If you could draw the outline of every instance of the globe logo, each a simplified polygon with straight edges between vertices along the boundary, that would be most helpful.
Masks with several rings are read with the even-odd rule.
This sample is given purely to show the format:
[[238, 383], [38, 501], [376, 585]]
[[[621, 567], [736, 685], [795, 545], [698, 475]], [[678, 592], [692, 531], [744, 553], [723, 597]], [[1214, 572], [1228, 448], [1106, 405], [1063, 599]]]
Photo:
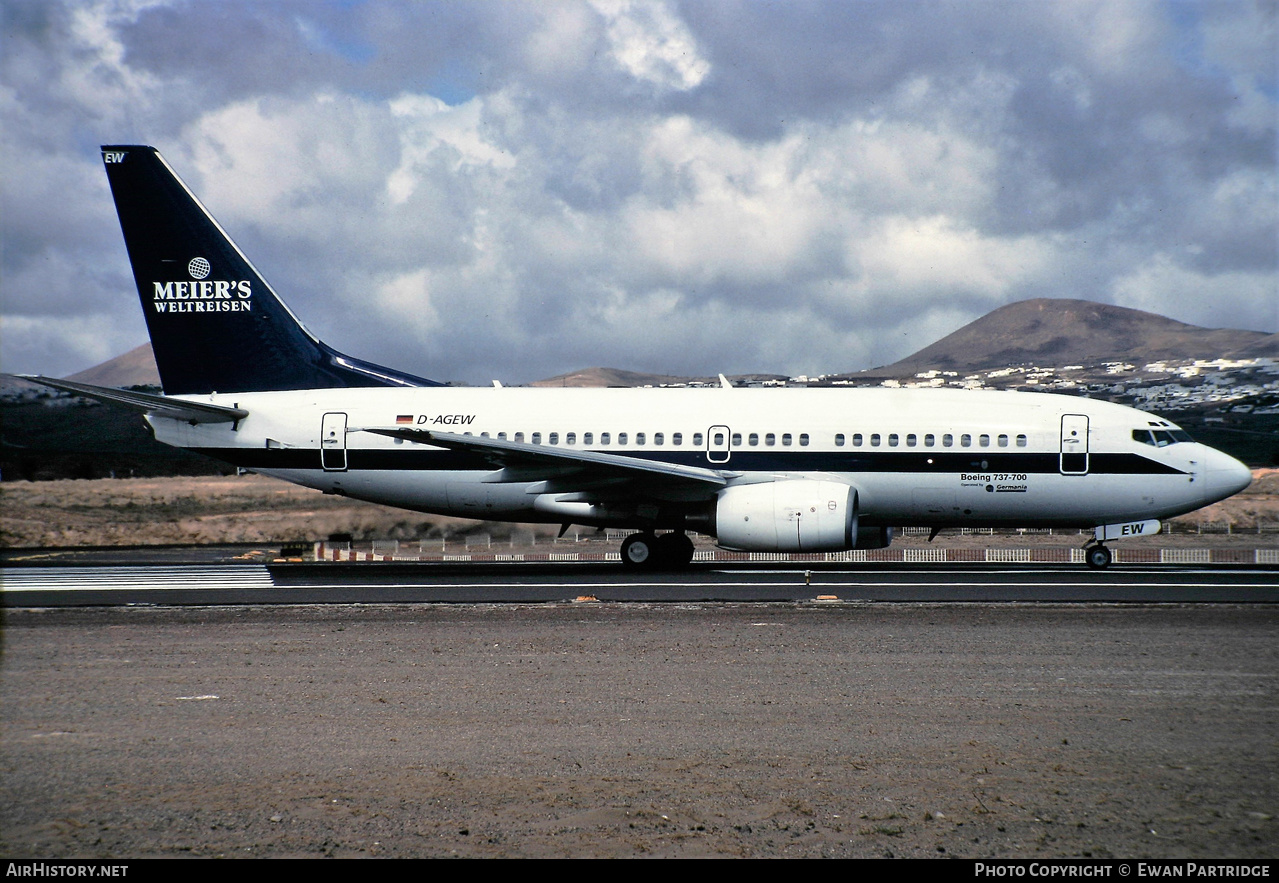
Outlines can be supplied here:
[[188, 265], [188, 271], [192, 278], [197, 280], [201, 280], [207, 277], [211, 270], [211, 266], [208, 260], [202, 257], [196, 257], [191, 260]]

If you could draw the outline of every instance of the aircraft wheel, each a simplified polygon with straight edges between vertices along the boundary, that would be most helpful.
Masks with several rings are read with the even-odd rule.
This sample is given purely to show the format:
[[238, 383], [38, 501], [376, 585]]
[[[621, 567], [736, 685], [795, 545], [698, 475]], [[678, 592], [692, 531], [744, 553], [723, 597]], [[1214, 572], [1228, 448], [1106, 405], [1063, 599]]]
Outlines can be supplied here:
[[622, 543], [620, 557], [625, 566], [632, 569], [651, 568], [656, 560], [655, 552], [656, 538], [651, 534], [638, 533], [630, 536]]
[[657, 538], [655, 546], [659, 566], [675, 569], [681, 569], [685, 567], [692, 561], [695, 549], [692, 541], [681, 531], [676, 531]]
[[1112, 560], [1112, 556], [1110, 550], [1101, 545], [1090, 547], [1086, 552], [1086, 561], [1088, 566], [1093, 569], [1103, 569], [1109, 566]]

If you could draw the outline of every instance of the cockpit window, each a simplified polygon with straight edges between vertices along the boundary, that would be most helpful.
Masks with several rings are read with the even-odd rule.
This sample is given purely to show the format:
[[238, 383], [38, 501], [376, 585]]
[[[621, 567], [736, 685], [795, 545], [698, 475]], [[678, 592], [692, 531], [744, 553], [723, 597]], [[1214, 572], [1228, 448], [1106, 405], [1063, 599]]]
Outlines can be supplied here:
[[1167, 430], [1163, 429], [1136, 429], [1131, 432], [1133, 440], [1160, 448], [1181, 442], [1189, 442], [1193, 440], [1184, 430], [1176, 429]]

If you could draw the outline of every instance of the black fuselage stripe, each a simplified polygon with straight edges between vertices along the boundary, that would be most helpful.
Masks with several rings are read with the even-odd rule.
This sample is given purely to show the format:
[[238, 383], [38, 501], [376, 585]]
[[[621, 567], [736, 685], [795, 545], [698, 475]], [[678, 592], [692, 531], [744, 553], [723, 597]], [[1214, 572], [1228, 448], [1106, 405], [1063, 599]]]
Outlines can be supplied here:
[[[624, 455], [664, 463], [743, 472], [917, 473], [915, 474], [993, 473], [1061, 474], [1059, 453], [1002, 453], [976, 454], [945, 453], [794, 451], [787, 452], [735, 451], [727, 462], [710, 461], [704, 451], [667, 452], [627, 450]], [[350, 448], [345, 451], [347, 470], [422, 471], [493, 471], [501, 467], [492, 460], [474, 452], [447, 450], [398, 450]], [[255, 469], [319, 469], [321, 465], [320, 449], [210, 448], [202, 447], [189, 449], [240, 467]], [[1097, 453], [1089, 454], [1089, 474], [1178, 475], [1186, 472], [1133, 453]], [[526, 465], [554, 470], [556, 463]], [[565, 470], [574, 467], [570, 461], [560, 464]]]

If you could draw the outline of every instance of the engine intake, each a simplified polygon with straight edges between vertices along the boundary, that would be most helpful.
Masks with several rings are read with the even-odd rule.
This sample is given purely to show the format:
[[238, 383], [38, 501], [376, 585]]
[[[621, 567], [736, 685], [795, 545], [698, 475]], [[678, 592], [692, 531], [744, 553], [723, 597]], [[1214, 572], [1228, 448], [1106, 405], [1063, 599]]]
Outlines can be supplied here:
[[856, 488], [842, 482], [811, 479], [791, 479], [764, 483], [733, 486], [718, 492], [715, 509], [715, 530], [719, 544], [726, 548], [744, 551], [789, 551], [804, 552], [837, 551], [855, 548], [861, 538], [858, 525]]

